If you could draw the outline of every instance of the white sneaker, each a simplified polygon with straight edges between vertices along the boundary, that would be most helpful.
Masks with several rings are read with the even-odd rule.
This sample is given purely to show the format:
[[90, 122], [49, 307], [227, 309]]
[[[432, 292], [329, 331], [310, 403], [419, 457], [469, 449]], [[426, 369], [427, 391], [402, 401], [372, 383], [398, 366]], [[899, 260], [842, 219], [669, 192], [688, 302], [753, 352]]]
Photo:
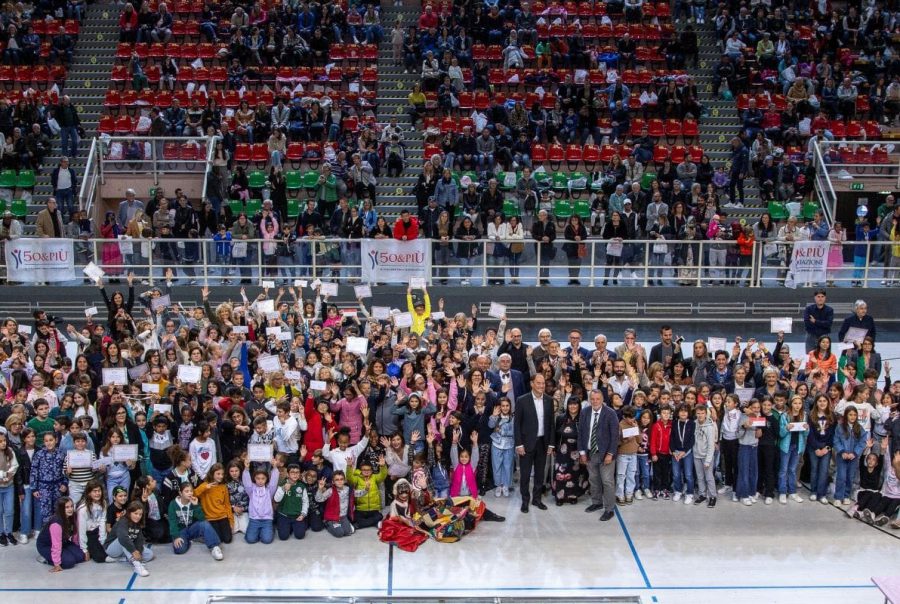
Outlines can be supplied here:
[[718, 494], [722, 494], [727, 493], [730, 489], [731, 491], [731, 487], [727, 485], [724, 485], [718, 488]]
[[652, 491], [649, 489], [644, 489], [644, 497], [648, 499], [652, 499], [653, 497]]
[[133, 560], [132, 563], [135, 573], [142, 577], [147, 577], [150, 573], [139, 560]]
[[644, 497], [641, 490], [640, 489], [636, 489], [634, 493], [634, 498], [637, 500], [643, 500]]
[[802, 497], [795, 493], [790, 495], [790, 497], [794, 502], [798, 503], [802, 503], [804, 500]]
[[224, 554], [219, 546], [214, 546], [210, 551], [212, 558], [217, 561], [220, 561], [224, 559]]
[[819, 501], [819, 502], [826, 505], [829, 504], [827, 497], [823, 497], [817, 500]]
[[809, 500], [813, 502], [815, 502], [817, 499], [817, 495], [814, 493], [810, 495]]
[[849, 506], [852, 503], [850, 499], [848, 498], [844, 498], [841, 502], [841, 504], [845, 506]]
[[742, 503], [746, 506], [752, 506], [754, 502], [753, 501], [751, 498], [744, 498], [742, 501]]
[[18, 540], [17, 538], [19, 544], [27, 544], [28, 542], [28, 535], [24, 533], [20, 533], [18, 536]]
[[760, 496], [758, 494], [750, 497], [754, 504], [755, 503], [757, 502]]
[[737, 502], [739, 501], [737, 496], [736, 493], [733, 492], [731, 497], [731, 501], [733, 502]]
[[684, 504], [687, 505], [692, 504], [694, 500], [693, 494], [689, 494], [685, 496], [684, 500]]
[[786, 504], [787, 502], [787, 496], [784, 494], [780, 494], [779, 497], [779, 503], [782, 504]]
[[771, 505], [773, 502], [773, 498], [771, 497], [766, 497], [764, 501], [764, 504], [767, 505]]
[[509, 490], [508, 486], [503, 486], [502, 489], [502, 495], [505, 497], [509, 497]]
[[673, 499], [674, 502], [677, 502], [681, 500], [682, 498], [682, 493], [680, 492], [675, 492], [672, 499]]
[[502, 487], [497, 487], [494, 494], [496, 498], [498, 498], [502, 496]]

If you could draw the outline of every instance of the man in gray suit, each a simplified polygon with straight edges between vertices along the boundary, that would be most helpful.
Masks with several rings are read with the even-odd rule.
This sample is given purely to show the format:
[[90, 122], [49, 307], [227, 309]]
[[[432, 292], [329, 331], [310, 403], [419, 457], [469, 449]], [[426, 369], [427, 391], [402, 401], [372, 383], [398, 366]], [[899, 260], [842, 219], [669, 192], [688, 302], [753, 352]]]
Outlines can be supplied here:
[[619, 441], [619, 423], [615, 411], [604, 403], [604, 394], [596, 389], [590, 392], [590, 406], [583, 409], [579, 418], [578, 443], [582, 463], [586, 465], [588, 470], [592, 503], [585, 511], [590, 513], [602, 508], [604, 512], [599, 520], [608, 521], [613, 517], [615, 506], [615, 458]]
[[[529, 512], [529, 499], [536, 508], [546, 510], [547, 506], [541, 502], [545, 466], [547, 457], [553, 450], [553, 399], [545, 393], [545, 381], [542, 374], [536, 374], [531, 380], [531, 391], [519, 397], [516, 401], [516, 411], [514, 415], [514, 435], [515, 449], [520, 461], [520, 490], [522, 499], [521, 510], [524, 514]], [[534, 470], [534, 484], [530, 490], [529, 486], [532, 470]]]

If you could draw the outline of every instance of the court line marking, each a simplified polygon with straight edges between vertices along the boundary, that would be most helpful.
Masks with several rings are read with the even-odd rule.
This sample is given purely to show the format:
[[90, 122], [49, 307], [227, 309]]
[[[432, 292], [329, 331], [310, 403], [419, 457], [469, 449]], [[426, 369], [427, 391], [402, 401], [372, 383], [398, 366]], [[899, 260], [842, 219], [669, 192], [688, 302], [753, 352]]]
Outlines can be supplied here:
[[[710, 585], [654, 586], [650, 588], [643, 586], [604, 586], [558, 587], [525, 586], [509, 587], [464, 587], [392, 588], [396, 592], [434, 593], [445, 592], [480, 592], [485, 593], [519, 591], [550, 592], [607, 591], [704, 591], [727, 590], [752, 590], [756, 591], [777, 590], [873, 589], [877, 588], [872, 584], [823, 584], [821, 585]], [[192, 593], [200, 592], [209, 593], [306, 593], [329, 594], [373, 594], [382, 593], [381, 589], [376, 588], [365, 590], [344, 590], [301, 588], [212, 588], [138, 587], [132, 589], [130, 593], [156, 593], [169, 592]], [[0, 588], [0, 592], [54, 593], [59, 592], [97, 593], [120, 592], [125, 590], [113, 588]]]
[[652, 585], [646, 572], [639, 555], [622, 516], [617, 506], [614, 511], [627, 543], [630, 549], [647, 589], [652, 589]]

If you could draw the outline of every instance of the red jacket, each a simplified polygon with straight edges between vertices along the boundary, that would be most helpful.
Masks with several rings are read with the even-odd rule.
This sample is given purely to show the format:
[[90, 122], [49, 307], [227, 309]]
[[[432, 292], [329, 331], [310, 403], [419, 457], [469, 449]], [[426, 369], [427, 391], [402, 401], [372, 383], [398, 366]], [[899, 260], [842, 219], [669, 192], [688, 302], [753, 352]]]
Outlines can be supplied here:
[[[333, 522], [340, 522], [340, 496], [336, 488], [332, 487], [331, 495], [325, 503], [323, 514], [323, 520]], [[350, 489], [348, 512], [347, 516], [351, 522], [354, 520], [355, 512], [355, 497], [352, 488], [348, 484], [344, 487]]]
[[129, 18], [124, 10], [120, 15], [119, 24], [120, 29], [125, 30], [136, 30], [138, 23], [138, 15], [136, 11], [132, 11]]
[[651, 457], [660, 454], [670, 454], [670, 441], [672, 425], [671, 421], [664, 425], [661, 419], [652, 425], [650, 439], [650, 453]]
[[737, 243], [739, 250], [740, 256], [749, 256], [753, 254], [754, 239], [754, 235], [745, 235], [742, 231], [737, 238]]
[[315, 451], [324, 447], [323, 418], [316, 408], [316, 403], [312, 397], [308, 397], [305, 403], [304, 414], [307, 424], [307, 429], [303, 435], [303, 443], [308, 450], [304, 461], [310, 461]]
[[407, 241], [411, 241], [417, 239], [418, 235], [418, 219], [412, 216], [408, 225], [405, 225], [399, 217], [395, 223], [393, 231], [394, 239], [402, 241], [405, 235]]

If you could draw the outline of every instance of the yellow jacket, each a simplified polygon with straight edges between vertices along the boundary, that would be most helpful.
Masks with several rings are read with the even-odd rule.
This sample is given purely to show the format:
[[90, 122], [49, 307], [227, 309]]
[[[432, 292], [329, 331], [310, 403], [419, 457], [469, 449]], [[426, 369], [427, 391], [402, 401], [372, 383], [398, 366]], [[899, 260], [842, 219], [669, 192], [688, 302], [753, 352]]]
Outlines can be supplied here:
[[431, 314], [430, 297], [426, 292], [424, 296], [425, 311], [420, 315], [414, 307], [412, 294], [407, 293], [407, 301], [408, 311], [412, 316], [413, 323], [410, 329], [411, 332], [421, 336], [425, 330], [426, 323], [430, 318]]

